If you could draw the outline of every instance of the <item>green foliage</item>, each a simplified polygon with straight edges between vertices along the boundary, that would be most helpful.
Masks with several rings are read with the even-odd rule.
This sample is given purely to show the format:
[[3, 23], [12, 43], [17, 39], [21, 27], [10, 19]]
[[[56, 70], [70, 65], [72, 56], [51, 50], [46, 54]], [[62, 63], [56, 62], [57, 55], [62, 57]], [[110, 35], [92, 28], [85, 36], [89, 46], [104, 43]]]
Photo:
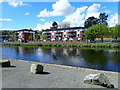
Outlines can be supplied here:
[[28, 41], [29, 39], [30, 41], [33, 40], [33, 35], [29, 35], [28, 37]]
[[58, 24], [54, 21], [52, 25], [53, 30], [54, 29], [58, 28]]
[[97, 38], [105, 38], [108, 34], [109, 33], [106, 23], [101, 23], [103, 24], [98, 25], [99, 30], [99, 34]]
[[16, 40], [16, 36], [15, 35], [11, 35], [9, 38], [10, 41], [15, 41]]
[[90, 17], [87, 18], [89, 19], [86, 19], [84, 23], [84, 27], [87, 28], [92, 27], [90, 26], [95, 25], [105, 23], [107, 26], [108, 23], [106, 21], [108, 17], [109, 16], [105, 14], [107, 13], [100, 13], [99, 18], [95, 18], [94, 16]]
[[41, 37], [41, 39], [46, 40], [47, 38], [46, 34], [43, 33]]
[[37, 34], [36, 33], [35, 38], [37, 41], [40, 40], [40, 34]]
[[120, 38], [120, 25], [115, 25], [117, 26], [112, 27], [110, 30], [112, 34], [111, 34], [113, 38]]
[[94, 25], [98, 24], [98, 20], [100, 19], [98, 19], [93, 16], [91, 17], [89, 17], [89, 18], [85, 20], [84, 25], [85, 28], [88, 28], [92, 26], [93, 25]]
[[96, 37], [97, 38], [104, 38], [105, 37], [107, 32], [108, 32], [108, 28], [107, 28], [105, 23], [103, 23], [99, 25], [93, 25], [85, 31], [85, 36], [86, 38], [92, 40], [90, 41], [94, 41]]
[[80, 47], [85, 48], [120, 48], [120, 45], [117, 43], [0, 43], [0, 45], [4, 45], [15, 46], [49, 46], [62, 47], [77, 47], [78, 49], [78, 47], [82, 48]]
[[16, 33], [13, 31], [0, 31], [0, 34], [5, 35], [14, 35]]
[[105, 14], [107, 13], [100, 13], [99, 18], [99, 24], [105, 23], [107, 26], [108, 23], [106, 21], [108, 17], [109, 16]]

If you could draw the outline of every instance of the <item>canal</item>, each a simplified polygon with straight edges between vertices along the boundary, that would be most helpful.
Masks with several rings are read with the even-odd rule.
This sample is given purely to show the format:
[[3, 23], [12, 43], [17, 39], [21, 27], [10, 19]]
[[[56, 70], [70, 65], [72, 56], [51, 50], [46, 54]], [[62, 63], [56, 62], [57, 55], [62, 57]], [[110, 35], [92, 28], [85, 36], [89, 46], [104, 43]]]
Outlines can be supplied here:
[[2, 51], [2, 58], [6, 58], [22, 60], [32, 61], [37, 62], [46, 63], [55, 64], [71, 66], [78, 67], [94, 69], [101, 70], [117, 72], [120, 72], [120, 54], [120, 50], [116, 49], [90, 49], [72, 48], [67, 48], [49, 47], [30, 47], [18, 46], [14, 47], [8, 46], [0, 46], [0, 48]]

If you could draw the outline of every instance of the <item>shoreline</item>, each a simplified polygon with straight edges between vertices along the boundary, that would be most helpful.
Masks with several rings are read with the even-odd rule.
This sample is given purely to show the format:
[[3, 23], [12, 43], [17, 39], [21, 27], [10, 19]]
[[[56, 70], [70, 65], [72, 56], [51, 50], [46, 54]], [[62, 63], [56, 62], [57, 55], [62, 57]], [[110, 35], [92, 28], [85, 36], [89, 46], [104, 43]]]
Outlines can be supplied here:
[[39, 63], [40, 64], [44, 66], [44, 74], [32, 74], [30, 71], [30, 67], [32, 63], [37, 63], [39, 62], [26, 61], [13, 59], [6, 59], [11, 61], [11, 65], [16, 66], [14, 67], [6, 68], [2, 68], [2, 87], [5, 88], [106, 88], [97, 85], [87, 84], [84, 83], [83, 80], [86, 75], [92, 74], [101, 73], [101, 72], [105, 74], [113, 85], [115, 85], [115, 88], [118, 88], [118, 77], [120, 73], [104, 71], [90, 69], [82, 68], [78, 68], [69, 66], [59, 65], [53, 64]]
[[58, 47], [72, 47], [85, 48], [108, 48], [112, 49], [117, 48], [115, 49], [120, 49], [120, 44], [118, 43], [55, 43], [53, 42], [49, 43], [46, 42], [42, 43], [0, 43], [0, 45], [11, 46], [45, 46]]
[[110, 71], [100, 70], [87, 68], [77, 67], [64, 65], [53, 64], [45, 63], [37, 62], [24, 60], [14, 59], [4, 58], [0, 58], [1, 59], [5, 60], [3, 59], [8, 60], [12, 61], [10, 60], [23, 62], [37, 63], [44, 65], [54, 66], [66, 68], [77, 69], [87, 70], [94, 71], [102, 72], [116, 74], [120, 74], [120, 72], [116, 72]]

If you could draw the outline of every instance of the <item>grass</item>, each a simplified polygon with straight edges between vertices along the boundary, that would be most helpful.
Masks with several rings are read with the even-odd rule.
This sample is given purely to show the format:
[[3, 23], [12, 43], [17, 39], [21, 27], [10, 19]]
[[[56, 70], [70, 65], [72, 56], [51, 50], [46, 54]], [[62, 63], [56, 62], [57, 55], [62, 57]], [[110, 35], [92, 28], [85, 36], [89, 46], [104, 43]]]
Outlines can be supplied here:
[[97, 48], [95, 47], [100, 48], [120, 48], [120, 44], [118, 43], [0, 43], [0, 45], [14, 46], [49, 46], [62, 47], [82, 47], [93, 48]]

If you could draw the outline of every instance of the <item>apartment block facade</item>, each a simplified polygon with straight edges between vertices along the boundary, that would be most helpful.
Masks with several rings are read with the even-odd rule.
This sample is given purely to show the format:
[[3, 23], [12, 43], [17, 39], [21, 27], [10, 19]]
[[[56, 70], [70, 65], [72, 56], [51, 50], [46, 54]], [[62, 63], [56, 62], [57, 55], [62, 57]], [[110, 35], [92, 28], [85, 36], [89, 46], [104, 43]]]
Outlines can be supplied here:
[[17, 37], [19, 42], [27, 42], [28, 40], [28, 38], [31, 34], [33, 38], [34, 41], [35, 39], [35, 31], [31, 30], [23, 29], [24, 30], [20, 30], [16, 31], [18, 37]]
[[50, 40], [74, 40], [83, 39], [84, 37], [84, 31], [87, 30], [83, 27], [72, 27], [68, 28], [63, 28], [55, 29], [43, 30], [42, 33], [46, 34], [47, 38]]

